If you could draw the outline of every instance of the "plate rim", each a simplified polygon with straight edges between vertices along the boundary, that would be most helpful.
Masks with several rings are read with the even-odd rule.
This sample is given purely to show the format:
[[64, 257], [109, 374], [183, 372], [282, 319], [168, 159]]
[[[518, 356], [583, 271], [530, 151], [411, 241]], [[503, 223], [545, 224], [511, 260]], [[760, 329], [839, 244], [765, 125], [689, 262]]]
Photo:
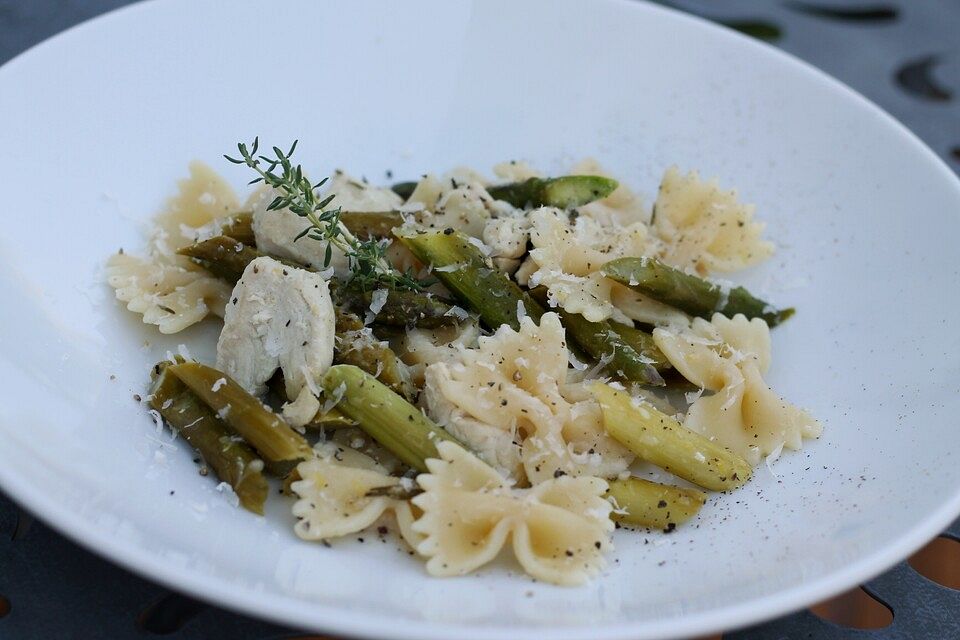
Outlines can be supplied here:
[[[145, 579], [221, 608], [288, 627], [302, 624], [309, 630], [361, 638], [389, 638], [399, 640], [448, 640], [453, 637], [483, 640], [509, 640], [533, 633], [538, 637], [560, 640], [647, 640], [688, 637], [719, 632], [727, 633], [785, 615], [858, 586], [905, 559], [949, 526], [960, 514], [960, 490], [947, 499], [924, 519], [917, 522], [895, 541], [821, 577], [738, 605], [654, 621], [601, 623], [598, 627], [578, 626], [569, 628], [516, 625], [489, 628], [428, 621], [406, 621], [398, 626], [396, 616], [366, 613], [344, 615], [343, 609], [318, 601], [305, 611], [291, 596], [253, 591], [196, 570], [173, 567], [134, 543], [112, 537], [75, 511], [61, 508], [56, 501], [0, 466], [0, 488], [17, 505], [78, 546]], [[879, 119], [917, 152], [931, 171], [937, 170], [960, 196], [960, 177], [919, 136], [881, 107], [835, 77], [792, 54], [701, 17], [645, 0], [602, 0], [607, 4], [679, 19], [750, 48], [760, 55], [772, 56]], [[116, 16], [161, 4], [159, 0], [138, 0], [82, 21], [37, 43], [0, 65], [0, 85], [5, 74], [31, 57], [35, 51]]]

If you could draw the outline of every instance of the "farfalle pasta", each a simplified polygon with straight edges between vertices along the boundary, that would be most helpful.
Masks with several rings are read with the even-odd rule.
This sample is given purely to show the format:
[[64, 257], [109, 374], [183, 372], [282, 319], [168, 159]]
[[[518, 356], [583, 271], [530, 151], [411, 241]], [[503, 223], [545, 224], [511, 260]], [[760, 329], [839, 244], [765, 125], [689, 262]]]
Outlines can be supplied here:
[[126, 308], [141, 315], [144, 323], [156, 325], [162, 334], [176, 333], [202, 320], [210, 314], [222, 317], [230, 292], [230, 286], [210, 276], [185, 259], [177, 257], [155, 256], [151, 258], [144, 258], [119, 252], [109, 259], [106, 266], [107, 283], [114, 289], [117, 299], [127, 303]]
[[413, 520], [409, 505], [406, 501], [390, 496], [388, 490], [400, 488], [402, 480], [387, 473], [385, 469], [369, 457], [351, 448], [329, 443], [318, 448], [316, 457], [300, 463], [296, 468], [300, 479], [291, 483], [291, 490], [300, 498], [293, 504], [293, 515], [299, 519], [294, 528], [297, 535], [306, 540], [324, 540], [362, 531], [377, 522], [387, 512], [394, 511], [402, 534], [407, 541], [415, 541], [420, 538], [409, 527]]
[[632, 455], [605, 434], [598, 409], [591, 400], [570, 402], [562, 396], [561, 386], [566, 380], [569, 358], [563, 326], [555, 313], [546, 313], [537, 326], [529, 316], [521, 319], [519, 331], [503, 326], [492, 336], [479, 338], [477, 349], [460, 349], [458, 361], [432, 364], [425, 371], [424, 399], [429, 414], [455, 436], [471, 446], [485, 460], [510, 478], [536, 483], [560, 473], [612, 477], [624, 471], [632, 460]]
[[[506, 547], [526, 574], [556, 585], [579, 585], [602, 571], [616, 535], [634, 535], [631, 529], [670, 532], [712, 505], [707, 491], [733, 492], [751, 479], [754, 465], [821, 433], [820, 423], [776, 394], [766, 384], [771, 358], [770, 328], [794, 316], [736, 286], [701, 277], [756, 264], [774, 251], [751, 207], [694, 173], [666, 170], [654, 205], [589, 159], [575, 166], [574, 175], [546, 176], [523, 162], [498, 164], [493, 181], [466, 167], [422, 176], [418, 181], [379, 186], [337, 170], [329, 181], [314, 181], [277, 146], [264, 155], [257, 140], [227, 158], [261, 180], [242, 206], [223, 179], [199, 164], [155, 221], [144, 258], [122, 252], [107, 261], [107, 278], [120, 300], [164, 333], [176, 332], [211, 315], [224, 318], [214, 367], [170, 354], [151, 369], [150, 416], [177, 431], [242, 507], [261, 515], [270, 489], [266, 475], [276, 475], [291, 503], [294, 536], [312, 542], [399, 529], [405, 555], [424, 560], [430, 576], [459, 576], [508, 561]], [[652, 465], [661, 469], [660, 483], [633, 476]], [[701, 388], [692, 393], [681, 378]]]
[[492, 561], [509, 541], [517, 559], [526, 572], [537, 579], [561, 585], [579, 585], [604, 566], [603, 553], [613, 548], [608, 536], [615, 526], [609, 517], [613, 506], [603, 497], [608, 483], [595, 477], [561, 477], [545, 481], [530, 489], [515, 489], [495, 471], [458, 445], [446, 442], [438, 445], [439, 459], [428, 460], [429, 473], [418, 477], [418, 483], [425, 491], [412, 501], [424, 513], [411, 527], [425, 538], [416, 546], [417, 552], [428, 558], [427, 571], [436, 576], [464, 575]]
[[805, 411], [780, 398], [771, 390], [762, 377], [770, 367], [770, 338], [768, 325], [758, 317], [748, 321], [742, 314], [729, 318], [716, 313], [710, 321], [697, 318], [688, 329], [677, 330], [661, 328], [654, 330], [654, 340], [676, 369], [688, 380], [713, 394], [700, 397], [693, 402], [687, 413], [684, 426], [715, 439], [756, 465], [763, 456], [777, 453], [783, 448], [799, 450], [803, 439], [819, 437], [822, 426]]
[[594, 322], [611, 318], [630, 323], [629, 318], [611, 302], [612, 290], [620, 286], [602, 275], [599, 270], [606, 262], [623, 256], [644, 255], [648, 246], [648, 228], [642, 223], [606, 226], [587, 216], [578, 217], [572, 222], [564, 212], [554, 208], [542, 208], [529, 213], [530, 241], [533, 247], [517, 275], [518, 281], [531, 287], [545, 286], [551, 306], [558, 306], [571, 313], [577, 313]]
[[653, 229], [664, 244], [657, 254], [668, 264], [683, 268], [690, 268], [706, 274], [716, 271], [729, 272], [745, 268], [768, 258], [773, 252], [773, 244], [761, 238], [764, 225], [753, 220], [754, 207], [739, 202], [735, 191], [722, 191], [716, 181], [703, 181], [695, 171], [684, 175], [673, 166], [664, 174], [656, 202]]
[[197, 241], [217, 234], [231, 213], [238, 209], [239, 203], [229, 185], [206, 165], [194, 162], [190, 167], [190, 176], [178, 183], [178, 194], [168, 201], [163, 211], [155, 217], [148, 256], [140, 257], [123, 252], [114, 255], [106, 263], [107, 282], [114, 289], [116, 298], [126, 303], [129, 310], [142, 315], [144, 323], [156, 325], [163, 334], [176, 333], [198, 322], [211, 314], [222, 317], [231, 288], [185, 257], [176, 254], [177, 250]]

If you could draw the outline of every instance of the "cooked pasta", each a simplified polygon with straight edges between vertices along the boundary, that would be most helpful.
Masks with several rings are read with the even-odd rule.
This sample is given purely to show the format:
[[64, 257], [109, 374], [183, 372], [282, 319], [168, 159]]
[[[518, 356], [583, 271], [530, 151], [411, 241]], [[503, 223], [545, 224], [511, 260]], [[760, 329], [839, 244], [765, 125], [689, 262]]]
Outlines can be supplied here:
[[[107, 262], [107, 277], [119, 300], [165, 333], [177, 332], [212, 314], [224, 318], [215, 368], [176, 357], [156, 364], [149, 398], [156, 415], [178, 429], [250, 512], [261, 514], [269, 489], [263, 474], [278, 476], [293, 501], [294, 533], [305, 541], [326, 541], [376, 528], [381, 537], [394, 522], [411, 555], [421, 557], [432, 576], [461, 576], [493, 562], [507, 546], [521, 568], [535, 579], [559, 585], [579, 585], [603, 569], [617, 522], [671, 531], [710, 505], [706, 493], [632, 477], [636, 463], [652, 464], [704, 489], [732, 492], [749, 480], [753, 466], [820, 434], [822, 427], [810, 414], [777, 396], [765, 382], [771, 359], [770, 327], [792, 316], [736, 287], [700, 277], [756, 264], [774, 251], [751, 207], [696, 174], [667, 169], [652, 210], [638, 193], [613, 179], [593, 160], [578, 164], [573, 175], [547, 177], [522, 162], [497, 165], [495, 182], [465, 167], [385, 187], [338, 172], [321, 186], [275, 147], [273, 160], [253, 144], [231, 161], [254, 170], [262, 181], [242, 206], [227, 184], [198, 163], [154, 223], [145, 257], [120, 252]], [[686, 396], [687, 407], [670, 403]]]
[[117, 298], [126, 303], [129, 310], [142, 315], [144, 323], [157, 325], [161, 333], [177, 333], [212, 314], [222, 317], [230, 291], [229, 286], [186, 258], [176, 254], [177, 250], [218, 233], [220, 227], [239, 206], [236, 196], [226, 182], [205, 165], [195, 162], [190, 165], [190, 176], [178, 183], [178, 194], [169, 200], [161, 213], [157, 215], [151, 235], [148, 256], [140, 257], [123, 252], [111, 256], [106, 265], [107, 282], [114, 290]]
[[430, 473], [419, 476], [418, 481], [425, 492], [412, 501], [423, 513], [412, 528], [426, 538], [415, 547], [418, 552], [428, 558], [427, 571], [436, 576], [463, 575], [493, 560], [509, 539], [517, 561], [534, 578], [561, 585], [579, 585], [604, 566], [603, 553], [612, 549], [608, 534], [615, 528], [610, 518], [612, 504], [603, 498], [608, 484], [600, 479], [563, 477], [547, 479], [530, 489], [514, 489], [495, 471], [458, 445], [448, 442], [438, 445], [440, 459], [429, 460]]
[[807, 413], [779, 397], [767, 386], [762, 377], [770, 367], [770, 338], [768, 325], [758, 317], [748, 321], [742, 314], [731, 319], [716, 313], [709, 322], [700, 318], [695, 319], [690, 327], [679, 330], [659, 328], [654, 331], [654, 340], [673, 365], [688, 381], [715, 394], [697, 398], [688, 409], [684, 426], [715, 439], [755, 464], [763, 457], [785, 448], [799, 450], [804, 438], [817, 438], [822, 430], [821, 425]]
[[736, 192], [721, 190], [716, 181], [704, 182], [695, 171], [684, 175], [673, 166], [665, 174], [661, 183], [655, 207], [654, 231], [664, 243], [659, 255], [669, 264], [683, 268], [691, 268], [705, 274], [716, 271], [727, 272], [745, 268], [766, 259], [773, 253], [773, 244], [761, 238], [764, 225], [753, 220], [754, 206], [739, 203]]
[[493, 336], [480, 338], [478, 349], [461, 349], [458, 362], [432, 364], [426, 369], [424, 391], [428, 413], [451, 433], [476, 451], [485, 460], [509, 477], [535, 483], [561, 474], [613, 477], [626, 470], [633, 456], [605, 434], [599, 409], [591, 400], [570, 403], [562, 396], [561, 385], [565, 382], [569, 359], [563, 327], [557, 315], [549, 312], [543, 316], [538, 327], [529, 316], [521, 320], [519, 332], [504, 325]]

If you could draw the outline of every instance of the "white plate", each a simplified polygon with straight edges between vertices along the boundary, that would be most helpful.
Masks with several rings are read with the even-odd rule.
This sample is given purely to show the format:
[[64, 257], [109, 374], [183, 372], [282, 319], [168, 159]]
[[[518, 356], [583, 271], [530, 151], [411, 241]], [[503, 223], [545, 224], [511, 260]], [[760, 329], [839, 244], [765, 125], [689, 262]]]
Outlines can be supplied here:
[[[376, 638], [663, 638], [729, 629], [787, 612], [855, 585], [909, 554], [960, 512], [958, 269], [960, 190], [957, 179], [917, 139], [881, 111], [836, 82], [773, 49], [704, 22], [641, 3], [610, 1], [290, 3], [269, 8], [260, 2], [223, 3], [170, 0], [123, 9], [59, 36], [0, 68], [4, 197], [0, 252], [0, 477], [4, 490], [68, 536], [137, 572], [214, 602], [295, 626]], [[756, 205], [779, 249], [775, 259], [740, 280], [800, 312], [774, 334], [773, 387], [823, 420], [824, 438], [766, 468], [742, 491], [713, 499], [697, 522], [670, 536], [619, 533], [610, 569], [583, 589], [556, 588], [529, 581], [509, 561], [462, 579], [435, 580], [393, 543], [345, 541], [330, 549], [296, 540], [285, 500], [274, 497], [265, 519], [231, 508], [197, 472], [186, 446], [158, 455], [151, 422], [131, 396], [144, 390], [148, 366], [181, 341], [195, 346], [217, 332], [213, 323], [169, 340], [118, 305], [103, 282], [102, 261], [118, 247], [141, 248], [144, 225], [194, 157], [215, 164], [239, 187], [249, 176], [219, 159], [236, 141], [256, 136], [281, 144], [301, 138], [301, 159], [321, 173], [338, 165], [380, 181], [388, 168], [400, 179], [462, 163], [483, 167], [514, 157], [557, 171], [581, 156], [595, 156], [630, 183], [652, 195], [662, 170], [672, 163], [718, 177]]]

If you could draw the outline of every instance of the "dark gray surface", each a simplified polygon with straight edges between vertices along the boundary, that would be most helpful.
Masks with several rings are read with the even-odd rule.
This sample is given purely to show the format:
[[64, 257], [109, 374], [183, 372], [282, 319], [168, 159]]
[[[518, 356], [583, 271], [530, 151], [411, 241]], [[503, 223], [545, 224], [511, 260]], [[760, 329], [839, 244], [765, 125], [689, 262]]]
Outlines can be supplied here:
[[772, 43], [836, 77], [884, 108], [918, 135], [956, 171], [960, 170], [960, 3], [956, 0], [672, 0], [658, 2], [715, 20], [729, 22], [760, 22], [780, 28], [782, 35]]
[[[772, 42], [836, 76], [888, 110], [920, 136], [956, 170], [960, 169], [960, 2], [953, 0], [846, 1], [824, 0], [802, 2], [763, 0], [675, 0], [663, 3], [772, 37]], [[247, 640], [292, 637], [295, 633], [181, 597], [112, 565], [65, 540], [0, 496], [0, 640], [30, 640], [41, 638], [108, 638], [121, 640], [162, 635], [179, 640], [210, 639]], [[726, 640], [891, 640], [960, 638], [960, 593], [929, 582], [904, 563], [866, 584], [865, 589], [894, 612], [894, 622], [885, 629], [873, 631], [849, 630], [824, 621], [805, 611], [747, 630], [725, 634]], [[129, 2], [125, 0], [0, 0], [0, 64], [43, 39], [83, 20]], [[960, 540], [960, 521], [947, 534]], [[4, 598], [11, 604], [5, 617]]]

